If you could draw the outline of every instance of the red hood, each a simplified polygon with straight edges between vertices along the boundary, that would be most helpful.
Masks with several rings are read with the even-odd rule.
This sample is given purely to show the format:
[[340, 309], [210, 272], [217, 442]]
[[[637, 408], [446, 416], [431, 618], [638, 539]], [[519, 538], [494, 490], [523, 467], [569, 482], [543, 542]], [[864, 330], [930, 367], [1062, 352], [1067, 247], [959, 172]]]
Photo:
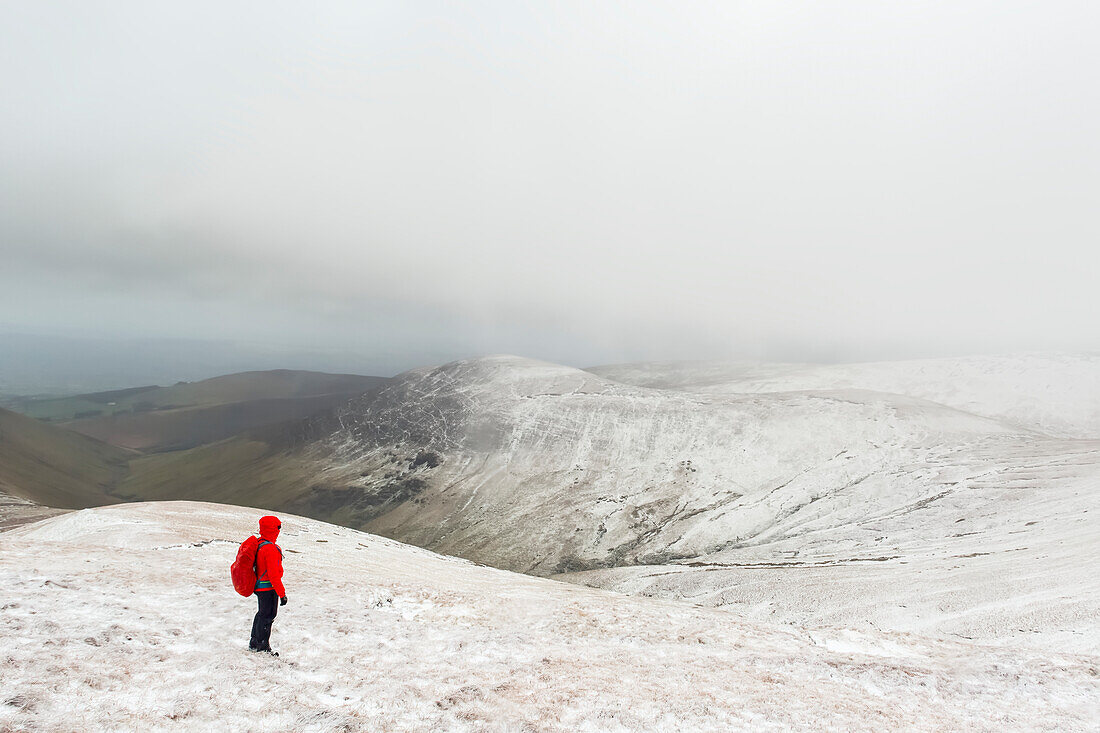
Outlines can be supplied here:
[[275, 542], [279, 535], [281, 525], [281, 521], [277, 517], [268, 515], [259, 519], [260, 537], [263, 539], [271, 542]]

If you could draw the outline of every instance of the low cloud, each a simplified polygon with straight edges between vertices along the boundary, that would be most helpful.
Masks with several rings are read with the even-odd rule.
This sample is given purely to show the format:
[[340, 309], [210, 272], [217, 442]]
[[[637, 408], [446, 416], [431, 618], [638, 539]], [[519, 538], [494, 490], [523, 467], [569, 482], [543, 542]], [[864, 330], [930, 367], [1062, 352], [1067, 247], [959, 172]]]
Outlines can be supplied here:
[[252, 20], [219, 7], [154, 8], [134, 3], [85, 19], [51, 8], [8, 8], [0, 36], [8, 53], [0, 84], [19, 109], [0, 124], [0, 308], [23, 328], [94, 327], [104, 331], [275, 338], [334, 347], [351, 342], [445, 354], [514, 351], [576, 363], [649, 358], [861, 359], [994, 350], [1096, 349], [1098, 224], [1092, 210], [1100, 158], [1093, 131], [1099, 119], [1092, 7], [999, 9], [934, 3], [920, 9], [854, 4], [837, 12], [749, 3], [735, 8], [504, 5], [466, 9], [349, 6], [308, 17], [291, 8]]

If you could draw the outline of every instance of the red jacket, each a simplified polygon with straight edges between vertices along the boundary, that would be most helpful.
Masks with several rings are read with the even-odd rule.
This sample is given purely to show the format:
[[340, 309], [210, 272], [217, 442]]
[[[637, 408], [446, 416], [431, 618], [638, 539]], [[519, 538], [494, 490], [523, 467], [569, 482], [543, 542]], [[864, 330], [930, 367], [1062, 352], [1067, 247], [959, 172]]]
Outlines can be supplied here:
[[275, 542], [278, 537], [281, 526], [281, 522], [274, 516], [265, 516], [259, 520], [261, 544], [257, 552], [256, 561], [257, 591], [274, 590], [280, 599], [286, 595], [285, 589], [282, 583], [283, 570], [282, 563], [282, 551]]

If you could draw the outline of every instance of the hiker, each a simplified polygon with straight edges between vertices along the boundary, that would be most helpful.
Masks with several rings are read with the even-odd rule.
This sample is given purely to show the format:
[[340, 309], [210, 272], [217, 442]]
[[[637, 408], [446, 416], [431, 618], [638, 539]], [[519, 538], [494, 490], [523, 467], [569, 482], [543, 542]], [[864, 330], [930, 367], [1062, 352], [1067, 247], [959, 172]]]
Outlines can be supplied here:
[[281, 527], [281, 522], [277, 517], [268, 515], [259, 519], [260, 540], [255, 562], [256, 582], [254, 591], [258, 601], [258, 610], [254, 619], [249, 648], [254, 651], [265, 652], [278, 656], [270, 647], [270, 634], [273, 621], [277, 614], [278, 605], [286, 605], [287, 597], [282, 581], [282, 551], [276, 543]]

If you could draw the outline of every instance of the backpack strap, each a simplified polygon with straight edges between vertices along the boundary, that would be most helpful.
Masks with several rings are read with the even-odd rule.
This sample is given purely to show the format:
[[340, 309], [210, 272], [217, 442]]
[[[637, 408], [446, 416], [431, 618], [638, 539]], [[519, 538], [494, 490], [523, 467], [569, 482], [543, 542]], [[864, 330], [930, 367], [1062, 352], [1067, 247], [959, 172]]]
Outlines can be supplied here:
[[[256, 581], [259, 583], [262, 577], [258, 574], [258, 561], [259, 551], [264, 545], [269, 544], [274, 544], [269, 541], [265, 540], [261, 540], [257, 547], [256, 556], [254, 560], [253, 568], [257, 575]], [[266, 572], [263, 574], [266, 575]]]

